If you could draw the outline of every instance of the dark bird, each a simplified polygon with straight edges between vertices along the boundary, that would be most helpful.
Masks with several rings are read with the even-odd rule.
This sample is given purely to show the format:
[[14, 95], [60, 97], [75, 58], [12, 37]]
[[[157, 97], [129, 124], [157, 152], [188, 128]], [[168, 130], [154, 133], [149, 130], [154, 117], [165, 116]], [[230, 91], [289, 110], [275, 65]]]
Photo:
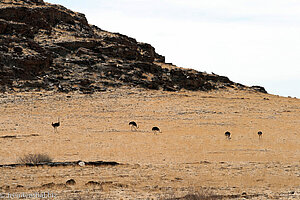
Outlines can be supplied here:
[[261, 138], [263, 133], [261, 132], [263, 131], [258, 131], [258, 133], [257, 133], [259, 137], [260, 138]]
[[231, 139], [231, 134], [228, 130], [227, 132], [226, 130], [225, 135], [227, 138], [227, 139]]
[[132, 131], [135, 130], [139, 129], [138, 128], [138, 126], [136, 122], [132, 121], [130, 122], [129, 123], [129, 124], [131, 128]]
[[154, 133], [154, 134], [158, 134], [156, 133], [159, 132], [161, 133], [160, 129], [157, 127], [153, 127], [152, 130]]
[[54, 123], [52, 121], [52, 125], [54, 129], [54, 132], [57, 132], [57, 127], [61, 126], [60, 125], [60, 121], [58, 117], [58, 122]]

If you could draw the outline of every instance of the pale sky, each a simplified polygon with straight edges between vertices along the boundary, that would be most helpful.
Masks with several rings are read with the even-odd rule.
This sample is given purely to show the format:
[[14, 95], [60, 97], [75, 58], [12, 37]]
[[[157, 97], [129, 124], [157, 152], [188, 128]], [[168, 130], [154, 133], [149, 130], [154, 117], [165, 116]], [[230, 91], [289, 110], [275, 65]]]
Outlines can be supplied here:
[[84, 0], [44, 0], [50, 3], [60, 4], [74, 11], [85, 13], [89, 23], [97, 26], [102, 29], [113, 32], [118, 32], [134, 38], [138, 41], [148, 43], [155, 47], [157, 53], [166, 56], [166, 62], [170, 62], [180, 67], [192, 68], [200, 71], [213, 72], [217, 74], [229, 77], [232, 81], [241, 83], [248, 86], [257, 85], [264, 86], [269, 93], [300, 98], [300, 1], [296, 0], [232, 0], [228, 1], [220, 0]]

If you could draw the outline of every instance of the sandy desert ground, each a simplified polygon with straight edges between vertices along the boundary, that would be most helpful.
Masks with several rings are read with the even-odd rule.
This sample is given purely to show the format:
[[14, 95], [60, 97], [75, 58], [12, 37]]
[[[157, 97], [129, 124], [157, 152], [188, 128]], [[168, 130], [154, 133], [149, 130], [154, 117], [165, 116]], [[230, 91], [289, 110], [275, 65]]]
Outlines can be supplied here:
[[[0, 167], [0, 191], [2, 195], [23, 193], [48, 192], [55, 194], [55, 199], [167, 199], [183, 197], [188, 194], [200, 193], [210, 199], [300, 199], [300, 100], [247, 91], [240, 91], [232, 89], [224, 91], [200, 92], [183, 91], [179, 92], [152, 91], [140, 89], [113, 89], [109, 91], [90, 95], [76, 94], [64, 94], [47, 92], [0, 94], [0, 164], [14, 164], [20, 156], [30, 153], [47, 153], [57, 162], [70, 161], [114, 161], [122, 164], [115, 166], [85, 166], [51, 167], [47, 166], [33, 167]], [[132, 119], [140, 125], [138, 131], [131, 131], [128, 124]], [[62, 123], [56, 134], [50, 122], [56, 122], [58, 117]], [[156, 135], [150, 130], [154, 126], [158, 126], [163, 132]], [[232, 140], [226, 139], [223, 133], [228, 130], [232, 133]], [[76, 181], [76, 185], [65, 185], [70, 178]], [[261, 140], [257, 134], [259, 130], [264, 131]]]

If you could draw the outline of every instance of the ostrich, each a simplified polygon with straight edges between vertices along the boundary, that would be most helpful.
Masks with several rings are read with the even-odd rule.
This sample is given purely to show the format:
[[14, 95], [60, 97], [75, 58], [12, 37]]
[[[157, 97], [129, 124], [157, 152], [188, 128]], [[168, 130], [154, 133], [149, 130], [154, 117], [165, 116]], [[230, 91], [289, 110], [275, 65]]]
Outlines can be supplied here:
[[228, 130], [227, 132], [226, 130], [225, 135], [227, 138], [227, 139], [231, 139], [231, 134]]
[[58, 117], [58, 122], [57, 123], [53, 123], [52, 121], [52, 125], [54, 129], [54, 132], [57, 132], [57, 127], [61, 126], [60, 125], [60, 121]]
[[261, 137], [262, 139], [262, 131], [258, 131], [258, 133], [257, 133], [260, 139]]
[[130, 122], [129, 123], [130, 127], [131, 125], [131, 130], [134, 131], [135, 129], [135, 132], [138, 128], [138, 126], [136, 122], [132, 121]]
[[152, 130], [154, 133], [154, 134], [158, 134], [156, 133], [159, 132], [161, 133], [160, 129], [157, 127], [153, 127]]

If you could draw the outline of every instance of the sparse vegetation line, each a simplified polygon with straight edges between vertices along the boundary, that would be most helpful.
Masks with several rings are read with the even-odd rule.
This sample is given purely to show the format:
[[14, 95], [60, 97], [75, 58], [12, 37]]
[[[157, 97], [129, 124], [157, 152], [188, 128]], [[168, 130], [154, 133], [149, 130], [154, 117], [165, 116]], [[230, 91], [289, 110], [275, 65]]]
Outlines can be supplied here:
[[[14, 164], [8, 164], [0, 165], [0, 168], [7, 167], [22, 167], [26, 166], [28, 167], [45, 166], [55, 167], [62, 166], [73, 166], [78, 165], [78, 161], [73, 161], [71, 162], [58, 162], [40, 163], [35, 164], [31, 163], [21, 164], [22, 163]], [[93, 162], [85, 162], [85, 165], [88, 166], [112, 166], [121, 165], [121, 164], [117, 162], [95, 161]]]

